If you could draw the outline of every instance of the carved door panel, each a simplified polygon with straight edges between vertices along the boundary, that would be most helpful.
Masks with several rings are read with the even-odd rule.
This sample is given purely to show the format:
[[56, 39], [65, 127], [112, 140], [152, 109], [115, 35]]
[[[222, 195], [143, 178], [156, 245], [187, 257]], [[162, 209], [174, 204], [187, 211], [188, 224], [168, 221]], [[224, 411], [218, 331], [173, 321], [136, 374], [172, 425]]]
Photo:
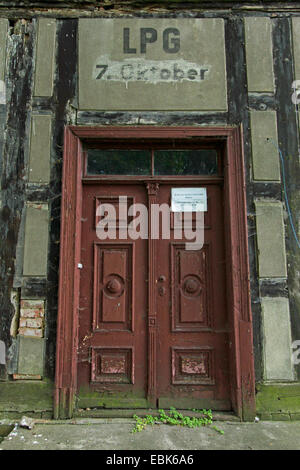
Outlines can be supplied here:
[[[147, 204], [146, 186], [130, 185], [109, 185], [89, 184], [84, 186], [82, 225], [82, 259], [79, 324], [78, 371], [78, 407], [122, 407], [137, 408], [147, 406], [146, 394], [147, 386], [147, 340], [146, 336], [147, 296], [147, 240], [140, 239], [134, 240], [128, 238], [124, 230], [129, 222], [126, 204], [138, 203]], [[113, 217], [113, 211], [100, 213], [99, 206], [108, 204], [115, 209], [116, 216], [115, 221], [110, 221], [111, 232], [107, 240], [99, 239], [95, 228], [102, 217]], [[124, 208], [118, 199], [122, 195], [128, 197]]]
[[[178, 408], [197, 408], [202, 407], [227, 410], [231, 408], [229, 385], [228, 350], [228, 328], [226, 312], [225, 283], [225, 261], [222, 204], [222, 187], [215, 185], [207, 185], [207, 210], [204, 221], [204, 244], [201, 250], [186, 249], [186, 240], [183, 232], [182, 239], [174, 238], [174, 231], [180, 220], [181, 213], [175, 212], [171, 214], [171, 239], [160, 239], [157, 244], [156, 252], [157, 266], [157, 306], [158, 351], [157, 358], [157, 391], [158, 403], [160, 407], [174, 406]], [[170, 204], [171, 185], [160, 185], [158, 194], [160, 204], [165, 203]], [[195, 222], [193, 218], [190, 228], [195, 229]], [[180, 188], [191, 184], [179, 184]]]

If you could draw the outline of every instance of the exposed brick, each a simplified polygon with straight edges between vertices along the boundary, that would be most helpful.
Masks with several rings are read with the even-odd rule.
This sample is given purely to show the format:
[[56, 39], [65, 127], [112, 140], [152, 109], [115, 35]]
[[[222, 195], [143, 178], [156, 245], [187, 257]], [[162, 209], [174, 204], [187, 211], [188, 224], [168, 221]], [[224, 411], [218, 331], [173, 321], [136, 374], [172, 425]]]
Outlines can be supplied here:
[[23, 374], [13, 374], [13, 379], [16, 380], [40, 380], [42, 379], [41, 375]]
[[35, 313], [34, 310], [28, 309], [21, 309], [20, 313], [23, 318], [33, 318], [35, 317]]
[[45, 301], [41, 299], [22, 299], [20, 303], [20, 307], [19, 334], [28, 337], [34, 337], [43, 338], [43, 323], [44, 313]]
[[28, 319], [27, 322], [26, 326], [32, 328], [42, 328], [43, 326], [43, 319], [41, 318], [36, 318], [34, 319]]
[[19, 329], [19, 334], [22, 335], [26, 336], [43, 337], [43, 331], [42, 329], [34, 328], [22, 327], [20, 328]]
[[43, 318], [44, 316], [44, 310], [40, 309], [21, 309], [20, 314], [22, 317], [31, 318]]
[[21, 309], [44, 309], [44, 300], [36, 299], [30, 300], [32, 299], [23, 299], [22, 301], [21, 299], [20, 305]]
[[19, 334], [23, 336], [27, 336], [43, 338], [43, 323], [45, 303], [44, 299], [22, 299], [20, 302], [20, 311], [19, 330]]
[[21, 327], [38, 328], [42, 328], [43, 326], [43, 319], [41, 318], [25, 318], [21, 317], [20, 319], [19, 326]]

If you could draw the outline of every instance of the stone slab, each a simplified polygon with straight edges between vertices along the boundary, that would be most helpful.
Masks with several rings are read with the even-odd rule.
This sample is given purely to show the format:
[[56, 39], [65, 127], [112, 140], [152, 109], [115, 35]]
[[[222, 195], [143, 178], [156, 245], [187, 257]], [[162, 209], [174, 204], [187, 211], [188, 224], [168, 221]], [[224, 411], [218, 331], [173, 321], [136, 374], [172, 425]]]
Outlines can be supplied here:
[[248, 92], [274, 92], [274, 78], [273, 65], [272, 42], [272, 27], [270, 18], [266, 17], [248, 17], [244, 19], [245, 25], [246, 56], [247, 64]]
[[5, 104], [6, 102], [6, 92], [4, 80], [5, 80], [5, 76], [6, 56], [6, 48], [8, 28], [8, 20], [4, 18], [0, 18], [0, 104]]
[[166, 19], [150, 18], [146, 19], [136, 18], [123, 19], [101, 18], [92, 19], [83, 18], [79, 20], [79, 110], [210, 110], [227, 111], [227, 91], [225, 58], [224, 19], [204, 19], [170, 18]]
[[293, 17], [292, 20], [292, 32], [293, 48], [294, 66], [295, 76], [295, 80], [300, 80], [300, 17]]
[[18, 336], [19, 346], [18, 373], [19, 374], [39, 375], [42, 376], [44, 375], [44, 350], [45, 342], [44, 338], [37, 338], [27, 337], [20, 335]]
[[53, 406], [53, 392], [54, 388], [53, 383], [47, 380], [41, 380], [39, 381], [16, 381], [0, 382], [0, 417], [7, 413], [8, 418], [12, 414], [14, 415], [20, 413], [25, 414], [28, 416], [31, 411], [36, 413], [49, 411], [52, 412]]
[[47, 204], [28, 204], [26, 210], [25, 234], [24, 251], [24, 255], [23, 276], [45, 276], [47, 273], [48, 240], [48, 221], [49, 217]]
[[256, 410], [259, 415], [267, 413], [269, 414], [269, 419], [271, 419], [271, 413], [281, 413], [279, 412], [289, 413], [291, 416], [299, 414], [299, 420], [300, 418], [300, 382], [293, 382], [291, 383], [256, 383]]
[[251, 129], [252, 160], [253, 172], [253, 179], [256, 181], [280, 181], [280, 171], [279, 152], [277, 148], [278, 143], [276, 113], [275, 111], [256, 111], [250, 111]]
[[257, 244], [258, 254], [258, 262], [259, 278], [285, 278], [287, 275], [284, 225], [282, 203], [279, 202], [260, 201], [255, 201], [256, 213]]
[[271, 298], [267, 297], [261, 299], [262, 311], [263, 339], [264, 363], [264, 375], [265, 380], [271, 380], [282, 381], [287, 380], [291, 381], [294, 380], [294, 376], [292, 360], [291, 333], [289, 302], [287, 298]]
[[39, 18], [38, 23], [36, 54], [35, 82], [34, 87], [34, 96], [52, 96], [53, 92], [53, 80], [55, 60], [56, 29], [56, 20], [52, 18]]
[[52, 115], [33, 115], [31, 121], [31, 130], [30, 153], [29, 176], [29, 182], [48, 183], [50, 179], [50, 158], [51, 136]]

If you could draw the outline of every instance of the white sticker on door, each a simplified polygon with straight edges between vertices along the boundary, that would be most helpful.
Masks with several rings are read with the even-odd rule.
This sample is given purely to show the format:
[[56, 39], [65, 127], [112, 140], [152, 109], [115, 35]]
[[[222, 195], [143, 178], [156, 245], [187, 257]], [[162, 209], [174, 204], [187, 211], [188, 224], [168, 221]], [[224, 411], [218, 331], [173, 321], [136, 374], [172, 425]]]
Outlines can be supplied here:
[[172, 212], [202, 212], [207, 211], [207, 195], [206, 188], [171, 188], [171, 208]]

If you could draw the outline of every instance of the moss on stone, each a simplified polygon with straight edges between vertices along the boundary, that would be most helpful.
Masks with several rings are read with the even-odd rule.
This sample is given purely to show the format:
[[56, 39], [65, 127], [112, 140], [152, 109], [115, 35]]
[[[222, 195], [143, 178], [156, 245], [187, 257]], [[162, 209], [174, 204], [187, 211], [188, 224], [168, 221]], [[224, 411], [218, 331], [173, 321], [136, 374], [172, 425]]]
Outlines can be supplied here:
[[36, 413], [48, 412], [53, 413], [53, 383], [49, 381], [44, 380], [42, 381], [12, 381], [0, 383], [0, 416], [5, 417], [12, 413], [19, 414], [27, 414], [31, 412]]
[[257, 414], [263, 416], [270, 413], [272, 414], [272, 419], [274, 413], [282, 414], [291, 413], [300, 413], [300, 383], [293, 384], [275, 384], [277, 385], [258, 384], [257, 387], [256, 402]]

